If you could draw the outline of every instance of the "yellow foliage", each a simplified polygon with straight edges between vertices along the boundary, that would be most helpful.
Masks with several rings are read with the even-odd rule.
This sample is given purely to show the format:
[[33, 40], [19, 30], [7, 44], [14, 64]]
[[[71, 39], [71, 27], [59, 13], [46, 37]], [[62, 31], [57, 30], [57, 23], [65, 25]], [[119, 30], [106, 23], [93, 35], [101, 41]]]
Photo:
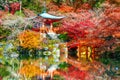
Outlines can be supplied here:
[[26, 64], [28, 65], [24, 65], [19, 71], [20, 74], [28, 78], [29, 78], [39, 75], [43, 72], [40, 68], [41, 67], [36, 66], [33, 64]]
[[39, 33], [33, 31], [27, 30], [25, 31], [20, 34], [19, 34], [18, 38], [20, 42], [20, 46], [22, 46], [24, 48], [30, 48], [28, 49], [34, 48], [38, 48], [40, 46], [40, 42], [43, 41], [41, 39], [43, 38], [41, 38]]

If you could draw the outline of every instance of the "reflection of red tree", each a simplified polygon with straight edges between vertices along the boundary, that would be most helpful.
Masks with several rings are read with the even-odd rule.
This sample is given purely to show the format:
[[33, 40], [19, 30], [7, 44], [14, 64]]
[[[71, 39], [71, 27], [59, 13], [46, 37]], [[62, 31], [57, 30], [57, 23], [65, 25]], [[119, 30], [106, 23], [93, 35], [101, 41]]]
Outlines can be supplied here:
[[87, 71], [84, 71], [80, 70], [77, 68], [73, 66], [70, 66], [66, 72], [65, 71], [61, 71], [60, 73], [63, 77], [64, 75], [65, 80], [73, 80], [71, 79], [75, 80], [79, 80], [80, 79], [81, 80], [85, 80], [88, 76], [89, 78], [89, 75]]

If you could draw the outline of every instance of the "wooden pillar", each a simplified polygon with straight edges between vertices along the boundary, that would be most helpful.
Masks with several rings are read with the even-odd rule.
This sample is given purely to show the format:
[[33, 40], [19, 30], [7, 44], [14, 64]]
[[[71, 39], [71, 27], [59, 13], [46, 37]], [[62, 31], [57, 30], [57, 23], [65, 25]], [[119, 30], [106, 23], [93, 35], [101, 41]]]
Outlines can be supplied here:
[[77, 49], [77, 53], [78, 61], [79, 61], [81, 57], [80, 48], [80, 44], [79, 44]]
[[86, 48], [86, 60], [88, 60], [88, 47], [84, 47]]

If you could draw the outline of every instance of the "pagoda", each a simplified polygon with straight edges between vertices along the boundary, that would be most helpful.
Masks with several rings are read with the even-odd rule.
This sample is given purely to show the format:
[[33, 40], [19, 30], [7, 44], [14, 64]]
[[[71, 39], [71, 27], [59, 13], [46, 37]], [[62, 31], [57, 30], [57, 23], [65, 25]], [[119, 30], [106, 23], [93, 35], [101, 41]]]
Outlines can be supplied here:
[[[33, 30], [38, 31], [40, 31], [40, 33], [45, 33], [46, 35], [46, 33], [50, 35], [52, 35], [51, 38], [54, 34], [55, 35], [54, 31], [53, 30], [53, 23], [56, 22], [60, 21], [62, 19], [66, 17], [64, 16], [57, 16], [50, 14], [46, 12], [46, 5], [44, 1], [44, 7], [42, 13], [38, 14], [36, 17], [33, 18], [38, 18], [38, 17], [42, 18], [42, 26], [37, 26], [40, 28], [33, 28]], [[54, 36], [54, 37], [55, 37], [56, 36]]]

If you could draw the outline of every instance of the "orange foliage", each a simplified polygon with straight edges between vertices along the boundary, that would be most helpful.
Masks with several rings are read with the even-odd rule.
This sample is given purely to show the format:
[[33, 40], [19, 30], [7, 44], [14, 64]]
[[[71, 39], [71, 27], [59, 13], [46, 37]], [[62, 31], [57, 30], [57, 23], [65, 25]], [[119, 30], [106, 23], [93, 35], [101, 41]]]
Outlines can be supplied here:
[[120, 38], [120, 32], [115, 32], [113, 35], [113, 37]]
[[4, 17], [8, 12], [2, 11], [0, 11], [0, 19]]
[[65, 5], [61, 5], [59, 11], [62, 12], [72, 12], [73, 11], [73, 7], [72, 7]]

